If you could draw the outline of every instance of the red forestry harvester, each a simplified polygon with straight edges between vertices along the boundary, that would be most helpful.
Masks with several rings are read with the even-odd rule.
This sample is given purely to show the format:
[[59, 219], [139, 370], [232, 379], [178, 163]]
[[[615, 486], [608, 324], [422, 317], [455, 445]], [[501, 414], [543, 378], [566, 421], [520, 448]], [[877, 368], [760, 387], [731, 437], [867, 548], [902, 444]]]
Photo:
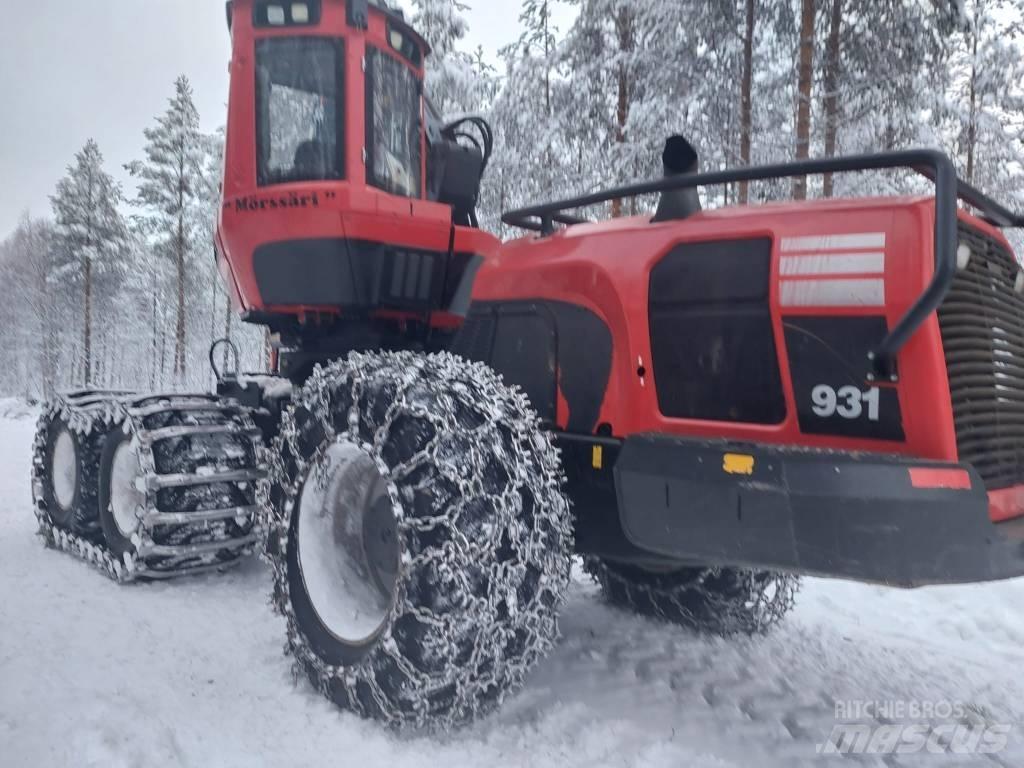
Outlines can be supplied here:
[[[45, 412], [36, 445], [34, 488], [42, 534], [49, 543], [94, 560], [120, 581], [223, 568], [264, 541], [274, 566], [275, 602], [289, 622], [288, 645], [316, 685], [341, 706], [394, 723], [461, 723], [497, 704], [551, 645], [573, 553], [580, 553], [612, 601], [677, 621], [725, 632], [763, 630], [792, 603], [793, 574], [812, 574], [904, 586], [991, 580], [1024, 575], [1024, 274], [1000, 229], [1024, 221], [957, 178], [948, 157], [928, 149], [699, 174], [694, 149], [678, 136], [665, 145], [666, 178], [509, 213], [504, 220], [528, 233], [505, 245], [478, 228], [474, 210], [493, 137], [478, 117], [445, 123], [422, 96], [427, 45], [398, 12], [360, 0], [235, 0], [227, 6], [233, 43], [223, 202], [216, 239], [217, 262], [242, 317], [272, 331], [280, 374], [246, 377], [221, 371], [218, 395], [136, 395], [84, 392], [61, 398]], [[934, 181], [935, 197], [835, 200], [702, 211], [696, 191], [705, 186], [783, 177], [909, 168]], [[660, 192], [658, 214], [592, 224], [571, 213], [605, 201]]]

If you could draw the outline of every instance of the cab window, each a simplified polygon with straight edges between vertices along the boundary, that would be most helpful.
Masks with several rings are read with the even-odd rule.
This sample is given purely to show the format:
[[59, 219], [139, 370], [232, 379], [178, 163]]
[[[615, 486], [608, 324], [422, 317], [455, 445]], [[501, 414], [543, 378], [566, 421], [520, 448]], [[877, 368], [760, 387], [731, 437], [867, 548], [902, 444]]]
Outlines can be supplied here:
[[302, 181], [338, 180], [343, 178], [343, 41], [317, 37], [290, 37], [259, 40], [256, 45], [257, 157], [258, 182], [261, 186]]
[[367, 177], [370, 184], [389, 193], [406, 197], [417, 198], [421, 196], [422, 182], [422, 168], [420, 134], [421, 106], [421, 92], [417, 78], [407, 65], [393, 56], [371, 47], [367, 52], [366, 101], [367, 127]]

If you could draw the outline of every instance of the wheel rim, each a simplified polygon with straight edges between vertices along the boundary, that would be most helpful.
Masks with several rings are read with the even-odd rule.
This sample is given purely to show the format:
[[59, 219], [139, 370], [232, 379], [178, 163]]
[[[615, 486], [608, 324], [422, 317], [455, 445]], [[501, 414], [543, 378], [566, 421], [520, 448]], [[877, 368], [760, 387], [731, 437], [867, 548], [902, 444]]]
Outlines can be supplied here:
[[136, 480], [141, 476], [141, 467], [137, 456], [130, 443], [126, 441], [119, 445], [115, 453], [112, 464], [110, 486], [110, 507], [115, 525], [122, 536], [127, 540], [136, 532], [140, 524], [138, 512], [144, 508], [145, 495], [136, 488]]
[[303, 584], [311, 605], [323, 627], [341, 643], [354, 646], [366, 645], [380, 633], [394, 604], [398, 573], [399, 549], [393, 506], [385, 481], [370, 456], [348, 441], [340, 440], [331, 446], [307, 474], [298, 506], [297, 545], [298, 561]]
[[53, 452], [53, 465], [52, 482], [55, 501], [64, 510], [70, 509], [73, 503], [78, 477], [78, 470], [77, 451], [73, 439], [67, 430], [63, 429], [56, 439]]

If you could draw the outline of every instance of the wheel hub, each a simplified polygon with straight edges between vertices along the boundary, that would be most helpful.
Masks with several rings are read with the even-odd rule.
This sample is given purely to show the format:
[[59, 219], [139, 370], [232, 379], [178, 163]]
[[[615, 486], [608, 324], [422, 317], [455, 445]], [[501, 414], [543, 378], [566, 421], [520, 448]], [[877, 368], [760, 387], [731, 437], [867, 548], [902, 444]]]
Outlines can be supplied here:
[[307, 474], [298, 507], [297, 552], [303, 584], [321, 624], [340, 642], [351, 645], [362, 645], [374, 639], [382, 629], [394, 603], [399, 562], [398, 529], [386, 483], [370, 455], [346, 440], [339, 440], [331, 446]]
[[68, 431], [64, 428], [58, 436], [54, 446], [52, 482], [55, 501], [63, 510], [69, 510], [73, 503], [78, 479], [78, 464], [76, 447], [73, 439]]
[[121, 535], [128, 539], [138, 530], [140, 523], [139, 514], [144, 508], [145, 495], [136, 488], [136, 481], [142, 474], [137, 454], [133, 449], [131, 443], [126, 441], [117, 448], [112, 462], [110, 486], [110, 506], [114, 521]]

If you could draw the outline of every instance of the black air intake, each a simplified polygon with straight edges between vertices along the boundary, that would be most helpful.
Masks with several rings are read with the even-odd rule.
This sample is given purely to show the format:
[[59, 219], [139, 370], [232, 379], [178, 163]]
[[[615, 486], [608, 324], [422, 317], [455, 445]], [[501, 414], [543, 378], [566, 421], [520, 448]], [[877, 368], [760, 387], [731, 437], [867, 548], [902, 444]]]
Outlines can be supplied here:
[[[685, 219], [702, 210], [697, 188], [663, 191], [653, 222]], [[698, 153], [683, 136], [672, 136], [666, 141], [663, 157], [664, 174], [666, 178], [687, 174], [692, 174], [698, 171], [699, 162]]]

